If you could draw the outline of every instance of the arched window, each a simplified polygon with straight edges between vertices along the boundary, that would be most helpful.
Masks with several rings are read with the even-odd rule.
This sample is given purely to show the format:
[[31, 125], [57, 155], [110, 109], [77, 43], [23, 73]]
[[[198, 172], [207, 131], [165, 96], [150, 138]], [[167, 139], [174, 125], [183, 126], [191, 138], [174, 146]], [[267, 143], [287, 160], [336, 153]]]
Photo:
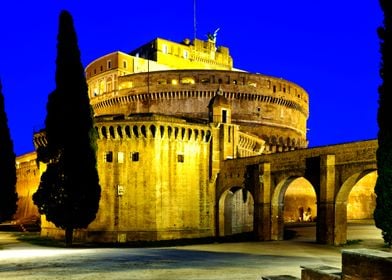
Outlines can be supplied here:
[[130, 138], [131, 138], [130, 126], [129, 128], [128, 124], [125, 128], [125, 132], [127, 137]]
[[154, 139], [155, 137], [156, 129], [155, 125], [151, 125], [150, 127], [150, 131], [153, 137]]
[[117, 133], [121, 139], [122, 137], [123, 139], [122, 127], [121, 126], [117, 126]]
[[143, 125], [142, 124], [141, 131], [142, 135], [146, 138], [147, 138], [146, 131], [146, 127]]
[[113, 126], [110, 126], [109, 129], [110, 136], [113, 140], [115, 137], [115, 135]]
[[208, 142], [210, 141], [211, 136], [211, 132], [208, 130], [206, 134], [205, 141]]
[[160, 128], [160, 130], [161, 138], [165, 137], [164, 136], [164, 126], [161, 125]]
[[101, 131], [103, 138], [107, 139], [107, 130], [105, 126], [104, 125], [101, 129]]
[[139, 137], [138, 128], [135, 124], [133, 127], [133, 133], [136, 137], [137, 139]]

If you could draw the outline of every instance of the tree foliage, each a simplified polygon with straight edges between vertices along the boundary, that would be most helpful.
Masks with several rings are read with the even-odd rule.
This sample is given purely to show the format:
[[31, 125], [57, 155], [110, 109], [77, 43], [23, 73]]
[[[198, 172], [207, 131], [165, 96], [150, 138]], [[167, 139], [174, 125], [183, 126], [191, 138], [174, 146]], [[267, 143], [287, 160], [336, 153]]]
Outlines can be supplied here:
[[2, 91], [2, 85], [0, 80], [0, 222], [12, 219], [12, 217], [15, 213], [17, 209], [17, 204], [18, 196], [16, 192], [16, 161], [15, 154], [13, 148], [13, 143], [11, 139], [6, 112], [5, 111], [4, 97]]
[[378, 33], [380, 40], [381, 63], [380, 68], [380, 75], [382, 79], [382, 83], [379, 88], [379, 105], [377, 118], [379, 130], [378, 135], [377, 165], [378, 171], [378, 176], [375, 189], [376, 197], [376, 208], [374, 214], [376, 226], [382, 230], [384, 241], [388, 246], [392, 246], [392, 127], [391, 123], [392, 117], [392, 12], [390, 0], [380, 0], [380, 4], [384, 14], [383, 26], [379, 28]]
[[72, 229], [85, 228], [95, 219], [98, 208], [100, 196], [100, 190], [98, 174], [96, 166], [96, 132], [93, 125], [93, 116], [88, 96], [88, 90], [83, 68], [80, 58], [80, 53], [71, 15], [66, 11], [62, 11], [60, 15], [57, 49], [56, 70], [56, 89], [49, 95], [47, 105], [47, 113], [45, 121], [45, 129], [47, 141], [47, 145], [37, 150], [39, 160], [47, 163], [47, 169], [42, 175], [39, 187], [33, 198], [41, 213], [46, 215], [47, 220], [52, 222], [58, 227], [65, 229], [66, 241], [68, 245], [72, 242]]

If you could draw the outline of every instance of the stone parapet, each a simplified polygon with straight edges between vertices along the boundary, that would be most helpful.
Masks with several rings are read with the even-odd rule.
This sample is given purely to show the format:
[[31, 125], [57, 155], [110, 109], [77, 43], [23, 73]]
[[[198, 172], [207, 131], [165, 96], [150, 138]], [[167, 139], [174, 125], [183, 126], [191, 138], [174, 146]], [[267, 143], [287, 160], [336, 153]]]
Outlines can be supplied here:
[[365, 279], [380, 280], [390, 280], [392, 277], [392, 253], [377, 250], [367, 249], [357, 249], [353, 250], [343, 250], [342, 255], [342, 280], [361, 280]]

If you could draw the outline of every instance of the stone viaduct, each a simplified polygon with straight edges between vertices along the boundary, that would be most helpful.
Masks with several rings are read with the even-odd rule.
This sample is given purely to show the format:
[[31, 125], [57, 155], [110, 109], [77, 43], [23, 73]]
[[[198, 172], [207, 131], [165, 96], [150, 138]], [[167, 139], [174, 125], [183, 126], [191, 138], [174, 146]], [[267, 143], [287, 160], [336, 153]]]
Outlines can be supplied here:
[[[347, 201], [350, 191], [357, 182], [366, 175], [376, 171], [376, 158], [377, 140], [364, 141], [305, 149], [281, 153], [277, 153], [246, 158], [227, 160], [223, 162], [217, 181], [217, 201], [223, 198], [226, 191], [232, 189], [245, 188], [251, 193], [254, 199], [254, 231], [259, 240], [282, 240], [284, 231], [283, 213], [284, 209], [284, 195], [288, 187], [293, 180], [302, 177], [311, 183], [316, 193], [317, 205], [316, 241], [320, 243], [337, 245], [347, 243]], [[222, 214], [221, 203], [217, 203], [217, 235], [225, 235], [225, 229]]]

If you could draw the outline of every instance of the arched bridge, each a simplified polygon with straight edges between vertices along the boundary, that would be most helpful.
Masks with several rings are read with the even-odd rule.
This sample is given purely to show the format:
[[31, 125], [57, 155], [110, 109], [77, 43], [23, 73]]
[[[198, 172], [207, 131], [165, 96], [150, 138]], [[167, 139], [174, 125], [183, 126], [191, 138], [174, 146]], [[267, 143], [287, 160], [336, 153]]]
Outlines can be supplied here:
[[[377, 140], [364, 141], [320, 147], [239, 159], [227, 160], [222, 163], [217, 182], [217, 202], [225, 192], [235, 186], [247, 189], [253, 195], [254, 203], [254, 220], [253, 229], [260, 240], [282, 240], [284, 229], [283, 213], [284, 203], [284, 195], [289, 184], [296, 178], [303, 177], [313, 185], [317, 199], [317, 211], [316, 238], [317, 242], [336, 245], [346, 243], [347, 221], [347, 199], [352, 188], [360, 179], [372, 172], [376, 172], [376, 160]], [[222, 224], [219, 220], [222, 215], [222, 210], [217, 204], [218, 220], [217, 235], [224, 235]]]

